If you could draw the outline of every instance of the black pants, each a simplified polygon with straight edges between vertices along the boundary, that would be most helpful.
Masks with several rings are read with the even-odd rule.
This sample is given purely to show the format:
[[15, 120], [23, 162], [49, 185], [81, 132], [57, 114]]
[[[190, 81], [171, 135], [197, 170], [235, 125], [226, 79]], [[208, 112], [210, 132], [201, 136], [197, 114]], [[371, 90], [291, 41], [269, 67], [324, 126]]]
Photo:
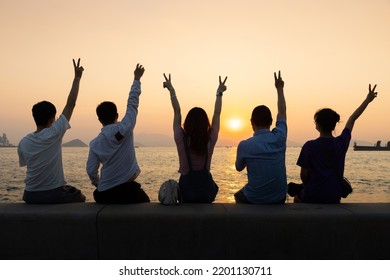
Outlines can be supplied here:
[[96, 189], [93, 194], [94, 198], [97, 203], [110, 204], [126, 204], [137, 203], [150, 202], [148, 195], [144, 192], [139, 183], [133, 181], [124, 183], [105, 191], [99, 191]]
[[234, 194], [235, 199], [236, 203], [239, 203], [250, 204], [252, 203], [248, 201], [244, 194], [242, 190], [240, 190]]
[[[234, 194], [235, 199], [236, 203], [249, 204], [254, 204], [252, 203], [247, 199], [242, 190], [242, 189], [240, 190]], [[285, 203], [285, 199], [283, 199], [279, 202], [273, 203], [274, 204], [283, 204]]]
[[291, 182], [289, 183], [288, 184], [288, 193], [291, 197], [295, 197], [296, 195], [300, 196], [301, 191], [304, 189], [304, 185], [303, 184], [299, 184]]
[[23, 199], [26, 203], [33, 204], [53, 204], [66, 203], [85, 202], [86, 198], [84, 194], [82, 194], [80, 190], [70, 185], [66, 185], [61, 187], [50, 190], [44, 191], [28, 191], [24, 190]]
[[211, 174], [206, 170], [200, 171], [192, 171], [186, 175], [181, 175], [179, 179], [179, 185], [180, 191], [182, 198], [182, 203], [211, 203], [214, 201], [219, 189], [217, 185], [214, 181]]

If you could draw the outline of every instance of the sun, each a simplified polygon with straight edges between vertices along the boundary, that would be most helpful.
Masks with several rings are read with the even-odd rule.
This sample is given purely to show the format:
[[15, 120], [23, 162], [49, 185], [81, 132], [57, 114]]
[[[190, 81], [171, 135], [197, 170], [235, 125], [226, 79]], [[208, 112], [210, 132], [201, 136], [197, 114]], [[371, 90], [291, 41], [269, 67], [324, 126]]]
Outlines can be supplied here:
[[231, 118], [233, 119], [228, 120], [228, 126], [230, 130], [235, 131], [241, 130], [243, 126], [243, 123], [241, 119], [235, 118]]

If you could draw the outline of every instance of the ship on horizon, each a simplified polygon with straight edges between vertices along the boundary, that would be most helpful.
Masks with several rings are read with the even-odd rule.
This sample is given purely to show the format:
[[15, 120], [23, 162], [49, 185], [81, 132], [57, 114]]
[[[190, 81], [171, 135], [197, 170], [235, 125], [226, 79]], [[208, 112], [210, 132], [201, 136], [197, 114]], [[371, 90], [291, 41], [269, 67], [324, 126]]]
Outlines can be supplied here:
[[381, 141], [377, 141], [376, 145], [370, 146], [357, 145], [355, 141], [353, 148], [356, 151], [390, 151], [390, 141], [388, 141], [386, 146], [381, 146]]

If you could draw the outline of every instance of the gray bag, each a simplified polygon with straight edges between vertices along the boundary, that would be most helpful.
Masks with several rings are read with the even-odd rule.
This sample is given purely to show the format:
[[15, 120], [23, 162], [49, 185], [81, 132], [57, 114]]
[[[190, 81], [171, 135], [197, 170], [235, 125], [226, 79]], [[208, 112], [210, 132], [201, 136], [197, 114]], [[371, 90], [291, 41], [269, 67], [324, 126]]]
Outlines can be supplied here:
[[182, 201], [180, 192], [179, 185], [175, 180], [169, 179], [162, 184], [159, 190], [158, 197], [158, 199], [162, 204], [167, 205], [174, 205], [178, 204]]

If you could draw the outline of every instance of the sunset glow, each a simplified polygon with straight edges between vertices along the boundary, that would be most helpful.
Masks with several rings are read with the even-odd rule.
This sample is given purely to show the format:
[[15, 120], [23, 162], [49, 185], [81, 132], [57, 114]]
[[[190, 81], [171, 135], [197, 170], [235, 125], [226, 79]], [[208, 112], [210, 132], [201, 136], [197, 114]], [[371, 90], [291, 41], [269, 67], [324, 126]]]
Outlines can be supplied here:
[[234, 131], [238, 131], [242, 129], [242, 124], [243, 126], [242, 120], [237, 118], [233, 118], [228, 121], [228, 126], [230, 130]]
[[217, 145], [234, 145], [251, 134], [250, 113], [256, 105], [266, 104], [276, 120], [277, 107], [273, 73], [280, 70], [284, 81], [287, 106], [288, 139], [300, 143], [318, 136], [313, 124], [313, 114], [320, 108], [329, 107], [340, 113], [341, 121], [335, 132], [339, 134], [353, 110], [362, 102], [368, 91], [368, 83], [377, 84], [378, 97], [357, 122], [353, 132], [353, 139], [386, 142], [390, 140], [390, 131], [386, 128], [390, 122], [388, 111], [390, 104], [389, 53], [390, 0], [380, 0], [278, 1], [248, 0], [236, 1], [218, 0], [208, 1], [156, 0], [146, 1], [122, 0], [114, 1], [70, 0], [66, 1], [26, 0], [15, 1], [1, 0], [0, 25], [2, 40], [0, 83], [0, 135], [5, 132], [11, 143], [17, 144], [22, 137], [36, 129], [31, 114], [32, 105], [43, 100], [53, 101], [59, 113], [63, 110], [73, 77], [72, 59], [80, 58], [84, 70], [76, 107], [70, 123], [72, 128], [66, 133], [64, 141], [78, 138], [87, 143], [99, 133], [101, 127], [94, 110], [101, 101], [112, 101], [117, 105], [119, 117], [125, 114], [127, 96], [132, 82], [135, 65], [140, 62], [145, 68], [135, 134], [163, 134], [173, 139], [172, 126], [173, 115], [169, 97], [163, 86], [163, 73], [171, 73], [184, 118], [191, 107], [201, 106], [211, 117], [219, 76], [227, 77], [221, 116], [221, 129]]

